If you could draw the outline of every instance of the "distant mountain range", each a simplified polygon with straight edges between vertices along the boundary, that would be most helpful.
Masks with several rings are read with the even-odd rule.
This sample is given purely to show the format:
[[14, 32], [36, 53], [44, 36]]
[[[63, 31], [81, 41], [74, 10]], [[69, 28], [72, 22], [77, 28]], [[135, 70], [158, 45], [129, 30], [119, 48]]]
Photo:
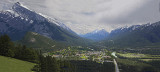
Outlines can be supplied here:
[[[33, 32], [53, 40], [56, 41], [61, 42], [65, 42], [67, 44], [71, 45], [86, 44], [87, 40], [80, 37], [74, 32], [64, 24], [55, 18], [51, 18], [45, 15], [36, 12], [31, 10], [22, 4], [18, 2], [12, 6], [10, 10], [2, 11], [0, 11], [0, 34], [6, 34], [10, 36], [13, 41], [22, 40], [28, 32]], [[23, 43], [25, 43], [24, 40]]]
[[86, 34], [80, 35], [82, 37], [96, 41], [99, 41], [104, 39], [107, 38], [108, 34], [109, 34], [106, 30], [102, 29], [103, 30], [96, 30], [92, 32]]
[[36, 12], [31, 10], [18, 2], [12, 6], [10, 10], [0, 11], [0, 35], [2, 34], [6, 34], [10, 36], [13, 41], [27, 45], [31, 47], [38, 48], [43, 48], [47, 47], [47, 49], [54, 49], [54, 48], [58, 49], [66, 47], [70, 45], [87, 45], [91, 42], [89, 39], [96, 41], [98, 41], [97, 45], [103, 45], [107, 47], [127, 48], [131, 47], [135, 48], [136, 47], [160, 47], [160, 22], [144, 24], [145, 25], [135, 25], [128, 27], [119, 28], [114, 30], [109, 33], [103, 29], [101, 30], [96, 30], [92, 32], [82, 35], [78, 35], [64, 24], [60, 21], [55, 18], [51, 18], [45, 15]]
[[114, 30], [108, 35], [107, 39], [101, 42], [104, 45], [108, 47], [126, 48], [134, 47], [132, 48], [139, 47], [160, 47], [160, 22], [155, 22], [157, 23], [152, 23], [152, 24], [150, 23], [142, 25], [134, 25], [129, 27], [125, 27]]

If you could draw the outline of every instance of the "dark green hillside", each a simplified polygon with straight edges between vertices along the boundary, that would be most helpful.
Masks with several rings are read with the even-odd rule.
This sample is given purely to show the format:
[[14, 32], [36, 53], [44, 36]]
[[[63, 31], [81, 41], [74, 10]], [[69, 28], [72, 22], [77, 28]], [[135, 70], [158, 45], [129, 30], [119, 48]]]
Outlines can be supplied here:
[[34, 32], [28, 32], [24, 37], [22, 40], [18, 41], [18, 43], [21, 43], [28, 46], [29, 47], [30, 47], [43, 50], [43, 51], [58, 50], [62, 48], [66, 48], [64, 47], [68, 45], [64, 44], [64, 42], [60, 42], [59, 40], [59, 42], [46, 37]]
[[[90, 42], [88, 41], [90, 40], [87, 40], [80, 38], [75, 39], [69, 38], [68, 37], [66, 41], [59, 41], [53, 40], [47, 37], [46, 37], [34, 32], [29, 32], [24, 36], [25, 37], [21, 40], [17, 42], [20, 43], [29, 47], [30, 47], [43, 50], [44, 51], [50, 51], [63, 49], [69, 47], [67, 46], [81, 45], [85, 45]], [[82, 44], [77, 44], [80, 43]]]

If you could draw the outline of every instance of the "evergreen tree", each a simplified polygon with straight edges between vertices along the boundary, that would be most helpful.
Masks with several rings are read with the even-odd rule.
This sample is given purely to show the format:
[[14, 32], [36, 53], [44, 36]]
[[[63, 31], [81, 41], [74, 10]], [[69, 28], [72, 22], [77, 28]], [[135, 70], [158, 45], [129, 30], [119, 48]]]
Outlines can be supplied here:
[[47, 72], [47, 65], [46, 60], [44, 56], [40, 55], [40, 72]]
[[46, 58], [47, 63], [46, 61], [47, 65], [47, 72], [59, 72], [60, 68], [58, 63], [54, 57], [48, 56]]
[[15, 58], [21, 59], [27, 61], [33, 62], [37, 62], [38, 57], [37, 53], [34, 49], [28, 48], [24, 45], [23, 46], [19, 45], [16, 47], [15, 56]]
[[0, 55], [12, 57], [14, 57], [14, 43], [12, 42], [11, 41], [9, 37], [10, 36], [4, 35], [3, 34], [0, 38]]
[[23, 50], [21, 45], [19, 43], [15, 48], [15, 58], [20, 59], [22, 59], [23, 55], [22, 54], [22, 50]]
[[60, 72], [60, 66], [57, 60], [54, 58], [50, 56], [48, 56], [44, 57], [40, 52], [39, 57], [39, 61], [37, 65], [36, 64], [32, 70], [36, 72]]

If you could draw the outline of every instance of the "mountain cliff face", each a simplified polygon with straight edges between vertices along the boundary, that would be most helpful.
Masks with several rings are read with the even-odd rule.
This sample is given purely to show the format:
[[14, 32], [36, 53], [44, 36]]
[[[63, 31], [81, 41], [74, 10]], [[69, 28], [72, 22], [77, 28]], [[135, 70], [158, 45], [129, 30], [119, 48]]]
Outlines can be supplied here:
[[38, 33], [42, 35], [50, 38], [56, 40], [60, 40], [64, 41], [65, 39], [65, 37], [69, 37], [76, 38], [78, 37], [75, 33], [61, 22], [53, 18], [50, 18], [46, 16], [39, 13], [37, 13], [34, 11], [30, 10], [26, 7], [18, 2], [16, 3], [12, 6], [11, 10], [4, 11], [0, 11], [0, 33], [4, 34], [8, 34], [13, 40], [18, 40], [22, 38], [26, 32], [31, 31]]
[[148, 46], [154, 46], [152, 45], [157, 46], [160, 42], [160, 22], [155, 22], [157, 23], [150, 24], [150, 23], [142, 25], [135, 25], [128, 27], [120, 28], [112, 31], [109, 35], [107, 39], [107, 40], [104, 41], [105, 45], [108, 46], [126, 47], [139, 47], [143, 46], [141, 47]]
[[82, 37], [96, 41], [99, 41], [105, 39], [108, 35], [109, 33], [103, 29], [101, 30], [96, 30], [92, 32], [82, 35], [79, 35]]

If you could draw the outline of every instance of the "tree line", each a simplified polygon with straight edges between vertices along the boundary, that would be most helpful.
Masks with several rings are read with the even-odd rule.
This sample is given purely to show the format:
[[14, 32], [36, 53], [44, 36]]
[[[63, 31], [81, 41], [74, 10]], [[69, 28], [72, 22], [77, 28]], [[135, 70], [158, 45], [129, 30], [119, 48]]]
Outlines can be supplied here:
[[38, 55], [34, 49], [30, 48], [28, 48], [24, 45], [16, 44], [13, 42], [11, 40], [8, 35], [1, 35], [0, 38], [0, 55], [14, 58], [26, 61], [33, 62], [37, 62], [38, 56]]
[[39, 59], [39, 63], [33, 67], [35, 68], [32, 69], [32, 71], [39, 72], [77, 72], [75, 70], [75, 66], [70, 63], [69, 61], [65, 61], [57, 60], [53, 57], [49, 56], [43, 57], [45, 56], [40, 55]]

